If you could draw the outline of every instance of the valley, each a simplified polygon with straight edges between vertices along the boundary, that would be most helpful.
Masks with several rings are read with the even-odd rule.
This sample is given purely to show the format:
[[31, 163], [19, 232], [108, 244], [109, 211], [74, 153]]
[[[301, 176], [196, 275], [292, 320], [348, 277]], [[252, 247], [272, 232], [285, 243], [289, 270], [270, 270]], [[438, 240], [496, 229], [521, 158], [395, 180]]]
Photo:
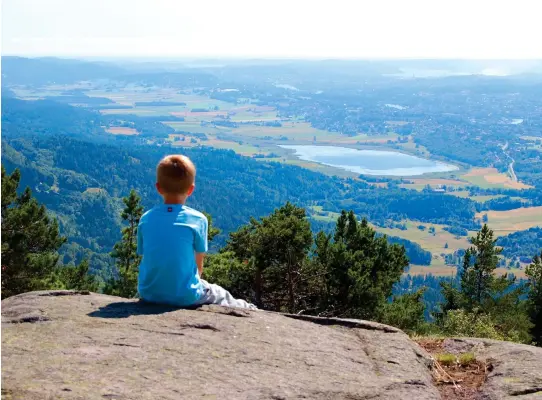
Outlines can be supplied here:
[[[275, 168], [276, 163], [290, 167], [299, 167], [317, 173], [306, 183], [309, 193], [291, 196], [306, 206], [315, 229], [328, 229], [343, 209], [353, 209], [359, 217], [365, 217], [379, 233], [406, 240], [431, 253], [430, 262], [422, 266], [412, 262], [411, 273], [445, 275], [453, 274], [461, 258], [461, 252], [469, 246], [468, 238], [486, 221], [500, 237], [542, 226], [542, 178], [540, 149], [542, 120], [528, 105], [539, 82], [529, 83], [502, 78], [456, 77], [452, 86], [448, 78], [401, 80], [390, 78], [342, 75], [341, 68], [331, 72], [337, 75], [335, 84], [326, 83], [294, 63], [295, 74], [285, 75], [280, 65], [270, 71], [243, 65], [246, 75], [239, 74], [235, 67], [190, 68], [179, 66], [176, 72], [137, 73], [128, 71], [121, 75], [62, 83], [46, 80], [38, 84], [30, 84], [14, 79], [5, 86], [13, 98], [29, 102], [44, 101], [89, 112], [81, 120], [95, 116], [95, 128], [101, 141], [125, 148], [130, 153], [132, 147], [151, 154], [167, 151], [197, 152], [207, 148], [232, 151], [257, 163]], [[79, 189], [86, 196], [107, 196], [116, 204], [123, 190], [112, 191], [96, 176], [93, 186]], [[523, 254], [524, 260], [516, 256], [501, 258], [501, 272], [511, 272], [522, 277], [526, 259], [533, 255]], [[20, 140], [12, 136], [15, 153], [2, 153], [13, 166], [18, 165], [16, 154], [31, 161]], [[226, 218], [207, 205], [223, 232], [218, 243], [224, 243], [226, 234], [238, 227], [231, 222], [220, 225]], [[59, 177], [48, 165], [55, 182], [45, 192], [62, 195], [73, 191], [58, 183]], [[283, 190], [265, 209], [270, 210], [288, 197]], [[334, 182], [321, 191], [311, 185], [312, 179]], [[66, 229], [76, 231], [74, 217], [64, 217]], [[522, 92], [524, 97], [507, 100], [511, 87]], [[275, 190], [276, 182], [268, 176], [263, 185], [269, 190]], [[486, 91], [493, 83], [496, 88], [488, 103]], [[501, 108], [507, 110], [505, 116], [490, 117]], [[151, 172], [154, 160], [141, 168]], [[140, 165], [146, 160], [130, 155]], [[284, 84], [269, 84], [274, 79], [282, 80]], [[45, 159], [40, 156], [33, 163], [42, 163]]]

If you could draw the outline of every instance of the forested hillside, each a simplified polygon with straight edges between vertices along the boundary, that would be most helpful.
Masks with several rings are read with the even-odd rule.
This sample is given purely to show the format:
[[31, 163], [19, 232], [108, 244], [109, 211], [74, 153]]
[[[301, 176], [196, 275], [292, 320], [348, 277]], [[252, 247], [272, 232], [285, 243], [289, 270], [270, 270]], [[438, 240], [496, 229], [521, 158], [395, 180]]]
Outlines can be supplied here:
[[[2, 216], [3, 297], [32, 289], [61, 288], [96, 290], [127, 297], [135, 296], [139, 259], [133, 250], [134, 229], [143, 211], [162, 201], [154, 188], [156, 163], [166, 154], [183, 153], [197, 164], [196, 191], [187, 204], [208, 214], [210, 222], [211, 255], [206, 259], [205, 277], [268, 310], [372, 319], [398, 326], [410, 332], [484, 336], [525, 342], [540, 341], [540, 212], [542, 204], [539, 125], [542, 121], [532, 107], [541, 81], [527, 77], [499, 78], [467, 76], [436, 79], [399, 79], [382, 76], [377, 71], [398, 72], [396, 66], [352, 62], [279, 62], [275, 65], [211, 65], [199, 68], [173, 64], [165, 70], [156, 65], [109, 64], [53, 59], [6, 58], [2, 91]], [[452, 169], [412, 171], [412, 177], [393, 171], [394, 160], [382, 158], [378, 169], [345, 170], [325, 162], [306, 161], [285, 149], [297, 146], [324, 146], [356, 151], [378, 150], [379, 158], [402, 153], [427, 164], [448, 163]], [[511, 279], [510, 271], [523, 279]]]
[[[22, 173], [22, 185], [31, 187], [39, 198], [59, 217], [62, 229], [68, 236], [70, 242], [99, 253], [108, 253], [118, 237], [119, 225], [118, 215], [119, 199], [134, 188], [141, 194], [145, 208], [149, 208], [159, 200], [154, 189], [154, 167], [162, 156], [178, 150], [161, 146], [147, 146], [137, 141], [130, 141], [104, 135], [101, 116], [93, 112], [49, 101], [29, 102], [4, 97], [2, 121], [2, 161], [9, 172], [18, 166]], [[183, 153], [192, 158], [198, 168], [197, 190], [190, 202], [192, 206], [209, 212], [224, 233], [216, 240], [217, 246], [224, 242], [225, 235], [248, 221], [250, 217], [265, 215], [287, 200], [303, 205], [322, 205], [326, 210], [337, 211], [347, 208], [375, 223], [401, 219], [406, 217], [434, 223], [448, 223], [471, 228], [478, 226], [474, 219], [475, 203], [467, 199], [432, 193], [420, 193], [400, 189], [390, 190], [378, 189], [362, 181], [326, 176], [309, 170], [277, 163], [261, 163], [253, 159], [237, 155], [233, 152], [203, 147], [183, 149]], [[80, 261], [82, 249], [78, 247], [66, 253]], [[406, 244], [414, 256], [419, 250], [416, 246]]]

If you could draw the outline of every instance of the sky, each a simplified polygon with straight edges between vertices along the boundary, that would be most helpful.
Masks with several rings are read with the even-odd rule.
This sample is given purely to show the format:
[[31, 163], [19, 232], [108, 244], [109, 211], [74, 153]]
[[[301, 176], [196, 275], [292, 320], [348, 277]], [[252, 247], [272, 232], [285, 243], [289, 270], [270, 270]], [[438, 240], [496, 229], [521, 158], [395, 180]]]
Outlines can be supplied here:
[[542, 25], [540, 21], [542, 2], [535, 0], [307, 0], [134, 0], [2, 0], [2, 54], [30, 56], [161, 57], [235, 57], [258, 58], [455, 58], [478, 59], [542, 59]]

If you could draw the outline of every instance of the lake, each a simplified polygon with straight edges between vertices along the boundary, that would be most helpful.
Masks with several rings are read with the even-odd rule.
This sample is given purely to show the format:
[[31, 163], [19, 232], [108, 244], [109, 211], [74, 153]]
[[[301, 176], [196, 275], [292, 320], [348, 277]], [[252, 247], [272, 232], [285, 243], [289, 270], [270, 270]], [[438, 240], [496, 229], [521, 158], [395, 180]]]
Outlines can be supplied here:
[[282, 148], [293, 150], [298, 158], [305, 161], [310, 161], [342, 169], [360, 174], [371, 175], [406, 176], [410, 176], [421, 175], [425, 173], [438, 172], [445, 172], [457, 170], [457, 166], [443, 163], [393, 151], [367, 150], [360, 150], [349, 148], [334, 146], [296, 145], [281, 145]]

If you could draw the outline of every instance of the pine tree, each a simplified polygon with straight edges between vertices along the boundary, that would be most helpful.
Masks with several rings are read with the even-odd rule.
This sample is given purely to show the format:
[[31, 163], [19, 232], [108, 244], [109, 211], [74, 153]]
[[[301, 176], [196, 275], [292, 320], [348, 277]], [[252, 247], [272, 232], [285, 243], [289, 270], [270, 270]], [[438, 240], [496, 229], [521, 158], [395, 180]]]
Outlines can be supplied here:
[[425, 304], [423, 300], [423, 296], [426, 289], [424, 288], [412, 293], [408, 293], [398, 296], [394, 296], [391, 302], [385, 304], [383, 308], [381, 317], [378, 319], [382, 323], [397, 327], [409, 333], [423, 333], [428, 325], [425, 321], [424, 315], [425, 311]]
[[208, 221], [208, 241], [211, 242], [215, 237], [221, 233], [220, 229], [215, 227], [213, 224], [212, 216], [209, 214], [205, 212], [203, 212]]
[[337, 221], [334, 236], [321, 233], [317, 235], [314, 261], [324, 273], [324, 291], [320, 308], [322, 313], [333, 316], [375, 319], [379, 318], [388, 299], [392, 294], [393, 285], [397, 282], [408, 265], [408, 261], [404, 247], [394, 244], [390, 244], [385, 236], [381, 237], [377, 236], [375, 230], [371, 228], [366, 220], [358, 222], [353, 212], [343, 211]]
[[70, 266], [62, 266], [57, 269], [57, 275], [59, 283], [64, 289], [75, 290], [84, 290], [94, 292], [98, 292], [99, 285], [96, 276], [89, 273], [89, 263], [87, 259], [85, 259], [77, 266], [72, 267]]
[[529, 280], [528, 307], [528, 312], [531, 322], [533, 325], [531, 332], [533, 339], [537, 345], [542, 347], [542, 250], [540, 255], [536, 255], [533, 259], [532, 263], [526, 268], [526, 274]]
[[130, 194], [123, 199], [125, 206], [121, 216], [127, 225], [122, 230], [122, 238], [114, 247], [110, 257], [116, 258], [116, 265], [118, 273], [118, 277], [114, 277], [109, 281], [104, 289], [104, 293], [128, 298], [135, 297], [137, 293], [137, 289], [138, 271], [141, 258], [137, 253], [137, 232], [139, 221], [143, 213], [143, 208], [140, 203], [140, 198], [135, 190], [131, 190]]
[[240, 228], [237, 232], [231, 234], [225, 250], [233, 252], [239, 260], [249, 265], [254, 274], [253, 283], [255, 302], [259, 307], [280, 311], [297, 312], [299, 308], [306, 308], [300, 304], [305, 283], [303, 279], [305, 275], [303, 271], [306, 266], [306, 260], [312, 241], [312, 235], [309, 222], [304, 209], [295, 206], [289, 202], [268, 216], [258, 221], [252, 218], [249, 224]]
[[51, 279], [59, 259], [58, 251], [66, 239], [60, 235], [58, 222], [48, 216], [46, 208], [38, 203], [28, 187], [20, 196], [16, 193], [20, 180], [20, 173], [18, 168], [9, 176], [2, 165], [1, 174], [1, 228], [2, 240], [1, 247], [2, 277], [1, 281], [2, 291], [2, 298], [29, 291], [47, 289], [51, 288]]
[[[532, 325], [527, 317], [525, 301], [520, 300], [525, 290], [524, 286], [517, 286], [515, 277], [510, 278], [506, 274], [498, 277], [494, 273], [499, 263], [499, 255], [503, 249], [497, 247], [492, 230], [485, 224], [476, 236], [471, 238], [472, 246], [465, 252], [458, 288], [450, 283], [442, 283], [442, 291], [445, 301], [442, 307], [442, 312], [438, 319], [441, 327], [452, 326], [458, 329], [457, 334], [468, 331], [468, 327], [461, 326], [462, 322], [470, 324], [479, 321], [484, 321], [482, 325], [487, 326], [489, 332], [496, 332], [498, 338], [523, 342], [530, 342], [530, 336], [529, 331]], [[455, 334], [448, 330], [446, 334]]]
[[471, 237], [471, 242], [473, 246], [468, 249], [465, 254], [461, 274], [461, 291], [466, 302], [465, 306], [469, 311], [476, 307], [480, 307], [484, 301], [490, 298], [492, 293], [495, 278], [493, 274], [498, 265], [499, 260], [498, 256], [503, 250], [495, 246], [496, 240], [491, 229], [485, 223], [481, 230], [477, 233], [476, 237]]

